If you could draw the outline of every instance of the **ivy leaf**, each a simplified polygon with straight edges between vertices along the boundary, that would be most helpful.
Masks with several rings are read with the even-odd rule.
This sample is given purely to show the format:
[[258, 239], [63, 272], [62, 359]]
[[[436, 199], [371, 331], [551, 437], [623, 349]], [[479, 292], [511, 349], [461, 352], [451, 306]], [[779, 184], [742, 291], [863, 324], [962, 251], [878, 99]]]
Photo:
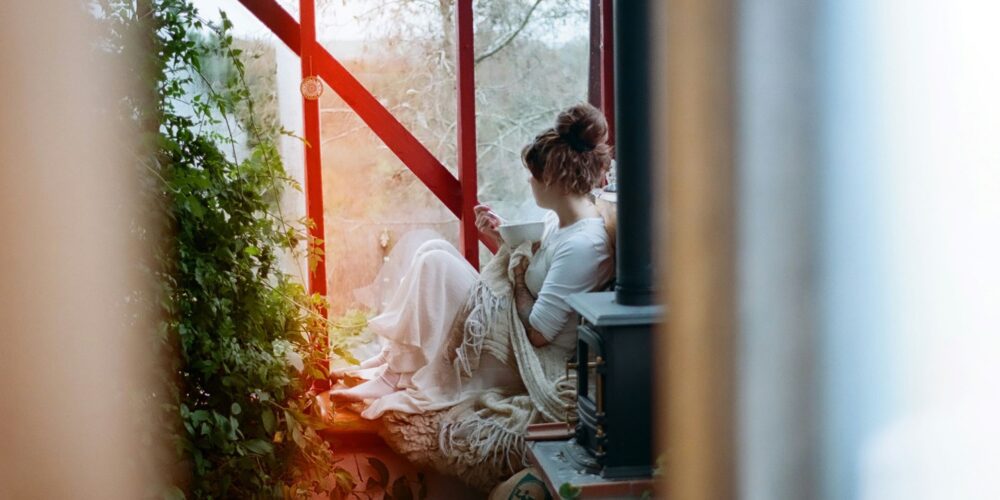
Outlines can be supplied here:
[[405, 476], [401, 476], [393, 482], [392, 491], [392, 495], [393, 499], [404, 500], [413, 500], [413, 495], [408, 481]]
[[574, 486], [568, 482], [562, 484], [559, 488], [558, 492], [561, 499], [568, 500], [573, 500], [577, 499], [581, 497], [582, 491], [579, 487]]
[[273, 445], [270, 443], [262, 439], [254, 439], [242, 444], [249, 452], [259, 455], [269, 454], [273, 452]]
[[306, 448], [306, 444], [305, 439], [303, 435], [298, 426], [295, 426], [292, 431], [292, 438], [294, 442], [298, 445], [300, 449]]
[[182, 490], [178, 487], [174, 485], [169, 487], [169, 488], [161, 493], [161, 498], [164, 500], [185, 500], [186, 496]]
[[336, 468], [334, 473], [336, 480], [338, 489], [344, 493], [348, 493], [354, 490], [356, 481], [353, 476], [346, 470], [340, 467]]
[[318, 368], [312, 365], [307, 371], [310, 377], [316, 380], [323, 380], [328, 377]]
[[269, 409], [264, 409], [261, 414], [262, 422], [264, 428], [267, 433], [270, 434], [274, 432], [275, 424], [276, 422], [274, 413]]
[[192, 214], [196, 219], [203, 219], [205, 212], [205, 207], [196, 199], [198, 198], [190, 197], [188, 199], [188, 207]]
[[191, 419], [194, 424], [197, 424], [208, 420], [211, 415], [209, 411], [203, 410], [197, 410], [191, 413]]
[[418, 498], [420, 500], [426, 500], [428, 495], [426, 479], [425, 475], [421, 472], [417, 473], [419, 483]]
[[369, 463], [375, 471], [378, 478], [378, 484], [384, 489], [388, 489], [389, 479], [389, 472], [387, 466], [379, 459], [375, 457], [368, 457], [368, 461]]

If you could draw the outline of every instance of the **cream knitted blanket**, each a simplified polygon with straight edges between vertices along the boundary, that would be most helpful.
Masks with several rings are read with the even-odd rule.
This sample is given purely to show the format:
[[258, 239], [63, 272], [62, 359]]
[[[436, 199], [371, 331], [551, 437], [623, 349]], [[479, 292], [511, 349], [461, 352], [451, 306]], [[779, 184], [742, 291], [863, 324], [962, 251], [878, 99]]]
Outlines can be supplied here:
[[563, 421], [570, 410], [575, 409], [575, 378], [565, 376], [566, 352], [552, 346], [537, 348], [531, 345], [516, 310], [513, 297], [513, 270], [520, 261], [531, 257], [530, 243], [525, 243], [513, 251], [503, 246], [490, 263], [484, 267], [469, 299], [456, 318], [449, 333], [447, 352], [454, 356], [450, 360], [459, 377], [466, 380], [475, 376], [484, 350], [505, 364], [516, 366], [525, 387], [519, 391], [497, 389], [482, 391], [449, 409], [425, 414], [387, 413], [383, 420], [386, 430], [383, 436], [390, 445], [418, 465], [429, 465], [445, 473], [458, 475], [472, 485], [487, 490], [524, 466], [525, 447], [524, 434], [529, 423]]

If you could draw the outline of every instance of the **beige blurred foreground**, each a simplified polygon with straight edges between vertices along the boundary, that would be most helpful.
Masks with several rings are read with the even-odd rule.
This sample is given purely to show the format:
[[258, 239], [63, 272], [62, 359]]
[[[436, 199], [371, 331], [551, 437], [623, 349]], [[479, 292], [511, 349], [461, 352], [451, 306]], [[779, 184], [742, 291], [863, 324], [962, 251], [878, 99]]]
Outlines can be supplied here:
[[115, 125], [92, 111], [122, 90], [113, 88], [118, 72], [88, 62], [93, 39], [87, 34], [88, 18], [79, 1], [55, 0], [43, 2], [3, 2], [0, 6], [0, 27], [5, 39], [0, 46], [0, 92], [4, 103], [0, 122], [0, 352], [0, 498], [140, 498], [144, 487], [156, 482], [135, 467], [141, 430], [135, 427], [136, 417], [126, 391], [145, 380], [136, 368], [150, 365], [134, 344], [144, 323], [133, 318], [128, 328], [123, 313], [126, 296], [142, 287], [123, 262], [135, 262], [129, 229], [134, 211], [134, 169], [124, 161], [131, 148], [131, 135], [114, 129]]

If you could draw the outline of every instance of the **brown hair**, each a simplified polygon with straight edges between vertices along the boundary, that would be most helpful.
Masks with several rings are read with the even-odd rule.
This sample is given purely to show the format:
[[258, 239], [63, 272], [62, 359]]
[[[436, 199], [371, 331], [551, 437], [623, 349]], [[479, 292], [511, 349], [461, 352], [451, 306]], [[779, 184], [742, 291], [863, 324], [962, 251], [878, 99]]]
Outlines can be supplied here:
[[611, 148], [606, 143], [608, 136], [608, 127], [605, 117], [599, 110], [588, 104], [582, 103], [561, 112], [557, 117], [555, 126], [545, 130], [536, 136], [533, 142], [524, 147], [522, 151], [522, 160], [533, 176], [545, 185], [556, 185], [566, 194], [586, 194], [599, 185], [610, 165], [611, 157]]

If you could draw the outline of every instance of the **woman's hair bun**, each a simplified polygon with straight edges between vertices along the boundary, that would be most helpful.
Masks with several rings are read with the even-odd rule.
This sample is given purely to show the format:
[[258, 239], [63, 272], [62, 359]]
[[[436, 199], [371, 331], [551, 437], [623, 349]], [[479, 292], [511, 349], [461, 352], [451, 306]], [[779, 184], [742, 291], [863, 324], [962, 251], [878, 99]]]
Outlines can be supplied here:
[[588, 104], [578, 104], [558, 114], [555, 127], [546, 129], [536, 136], [534, 140], [522, 149], [522, 160], [534, 178], [547, 186], [557, 186], [563, 193], [586, 194], [600, 185], [611, 162], [611, 146], [607, 144], [608, 134], [607, 120], [599, 110]]
[[589, 104], [581, 103], [569, 108], [558, 115], [554, 129], [559, 136], [573, 149], [579, 152], [588, 152], [607, 141], [608, 134], [608, 127], [604, 115], [596, 108]]

